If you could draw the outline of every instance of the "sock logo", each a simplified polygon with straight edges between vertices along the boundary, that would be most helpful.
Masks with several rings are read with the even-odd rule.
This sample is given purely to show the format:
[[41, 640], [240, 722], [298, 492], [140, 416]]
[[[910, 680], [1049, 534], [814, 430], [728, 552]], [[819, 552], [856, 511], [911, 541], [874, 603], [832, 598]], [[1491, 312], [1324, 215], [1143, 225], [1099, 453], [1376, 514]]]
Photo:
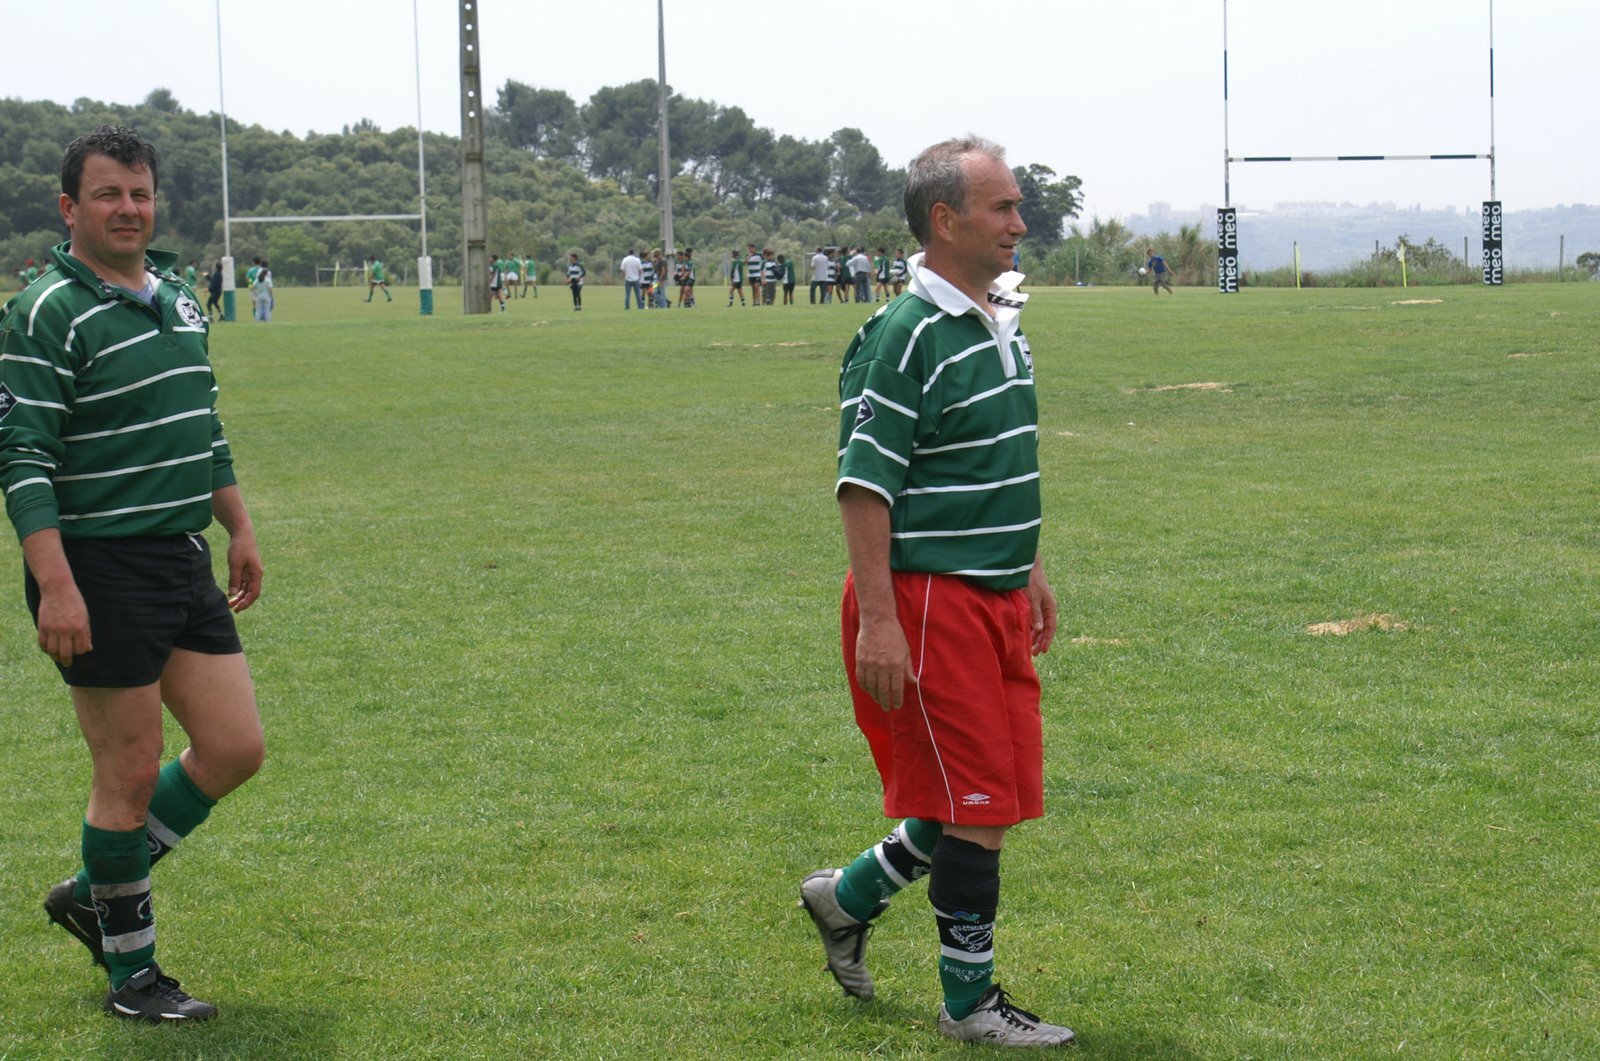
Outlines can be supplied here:
[[968, 984], [976, 982], [992, 975], [992, 968], [974, 968], [970, 966], [951, 963], [947, 963], [941, 967], [941, 972]]
[[950, 927], [949, 934], [953, 942], [962, 949], [975, 954], [992, 950], [994, 925], [990, 922], [981, 924], [957, 924]]

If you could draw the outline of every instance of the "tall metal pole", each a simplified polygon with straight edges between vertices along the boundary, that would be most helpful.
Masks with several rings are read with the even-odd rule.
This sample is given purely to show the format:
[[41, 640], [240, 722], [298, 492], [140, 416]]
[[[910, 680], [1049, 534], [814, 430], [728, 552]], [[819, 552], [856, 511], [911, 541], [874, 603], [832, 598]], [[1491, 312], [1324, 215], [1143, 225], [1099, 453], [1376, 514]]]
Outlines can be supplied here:
[[420, 59], [420, 34], [417, 0], [413, 0], [414, 53], [416, 68], [418, 170], [419, 192], [420, 252], [417, 271], [420, 309], [421, 315], [433, 315], [433, 286], [432, 263], [427, 250], [426, 193], [425, 160], [422, 114], [422, 89]]
[[479, 39], [478, 0], [460, 0], [460, 66], [462, 127], [461, 148], [462, 152], [463, 304], [465, 314], [485, 314], [489, 312], [486, 186], [484, 168], [484, 144]]
[[419, 205], [421, 240], [421, 254], [425, 259], [428, 255], [427, 246], [426, 190], [424, 141], [423, 131], [422, 90], [420, 58], [420, 35], [417, 6], [417, 0], [413, 0], [414, 50], [416, 70], [417, 125], [418, 172], [419, 180]]
[[1493, 0], [1489, 0], [1489, 136], [1490, 141], [1489, 156], [1491, 189], [1490, 190], [1490, 200], [1497, 200], [1496, 187], [1495, 111], [1494, 56], [1494, 7]]
[[668, 112], [668, 87], [666, 73], [664, 35], [664, 0], [658, 0], [659, 111], [659, 131], [660, 153], [659, 178], [659, 199], [661, 214], [661, 238], [664, 253], [671, 253], [676, 250], [674, 238], [671, 196], [671, 163]]
[[1222, 0], [1223, 28], [1223, 52], [1222, 56], [1223, 76], [1224, 144], [1224, 207], [1231, 207], [1231, 157], [1229, 133], [1228, 43], [1228, 23], [1227, 0]]
[[221, 159], [221, 182], [224, 230], [224, 255], [222, 261], [223, 303], [223, 320], [234, 321], [236, 312], [234, 261], [231, 249], [231, 229], [226, 132], [226, 116], [223, 69], [220, 0], [216, 0], [215, 6], [219, 81], [219, 116]]

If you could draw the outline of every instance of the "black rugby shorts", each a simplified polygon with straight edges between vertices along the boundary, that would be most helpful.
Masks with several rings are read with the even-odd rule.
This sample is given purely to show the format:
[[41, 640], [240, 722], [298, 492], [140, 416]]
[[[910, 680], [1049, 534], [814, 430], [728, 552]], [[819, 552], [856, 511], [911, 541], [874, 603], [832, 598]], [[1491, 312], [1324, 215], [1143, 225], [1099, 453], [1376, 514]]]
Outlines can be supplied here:
[[[243, 652], [226, 596], [213, 577], [209, 547], [200, 535], [63, 540], [63, 549], [89, 614], [93, 649], [59, 670], [68, 686], [132, 689], [158, 681], [174, 647], [216, 656]], [[32, 573], [25, 570], [25, 596], [36, 625], [41, 595]]]

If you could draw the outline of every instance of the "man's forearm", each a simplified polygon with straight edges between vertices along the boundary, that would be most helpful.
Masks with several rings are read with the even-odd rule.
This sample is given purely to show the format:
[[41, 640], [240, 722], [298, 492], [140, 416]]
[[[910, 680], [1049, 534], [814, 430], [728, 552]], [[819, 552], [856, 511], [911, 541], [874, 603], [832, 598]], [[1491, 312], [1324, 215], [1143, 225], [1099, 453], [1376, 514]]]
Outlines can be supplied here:
[[846, 484], [839, 493], [839, 502], [856, 594], [864, 622], [896, 618], [896, 604], [889, 562], [890, 542], [890, 512], [888, 504], [879, 496], [864, 488]]
[[76, 585], [66, 558], [59, 531], [55, 528], [47, 528], [34, 532], [24, 539], [21, 544], [26, 565], [43, 594], [48, 594], [59, 588]]
[[212, 498], [213, 515], [229, 534], [231, 538], [254, 537], [253, 527], [238, 486], [234, 484], [214, 491]]

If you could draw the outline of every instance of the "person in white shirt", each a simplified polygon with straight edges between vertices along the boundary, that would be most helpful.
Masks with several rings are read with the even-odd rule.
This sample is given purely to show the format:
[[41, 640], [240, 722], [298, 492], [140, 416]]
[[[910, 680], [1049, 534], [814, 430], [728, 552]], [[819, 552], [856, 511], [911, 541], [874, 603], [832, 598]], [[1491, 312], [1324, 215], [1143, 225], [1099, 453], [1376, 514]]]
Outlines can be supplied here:
[[632, 309], [631, 303], [636, 301], [640, 309], [645, 308], [642, 297], [641, 288], [642, 263], [635, 250], [631, 249], [621, 261], [620, 266], [624, 281], [624, 310]]
[[855, 302], [864, 303], [872, 301], [871, 294], [871, 283], [872, 263], [866, 255], [863, 247], [858, 247], [854, 256], [850, 259], [849, 264], [855, 288]]
[[818, 294], [820, 287], [822, 295], [821, 301], [826, 304], [830, 299], [832, 280], [830, 273], [831, 264], [824, 250], [819, 246], [811, 259], [810, 296], [810, 303], [815, 304], [819, 301]]

